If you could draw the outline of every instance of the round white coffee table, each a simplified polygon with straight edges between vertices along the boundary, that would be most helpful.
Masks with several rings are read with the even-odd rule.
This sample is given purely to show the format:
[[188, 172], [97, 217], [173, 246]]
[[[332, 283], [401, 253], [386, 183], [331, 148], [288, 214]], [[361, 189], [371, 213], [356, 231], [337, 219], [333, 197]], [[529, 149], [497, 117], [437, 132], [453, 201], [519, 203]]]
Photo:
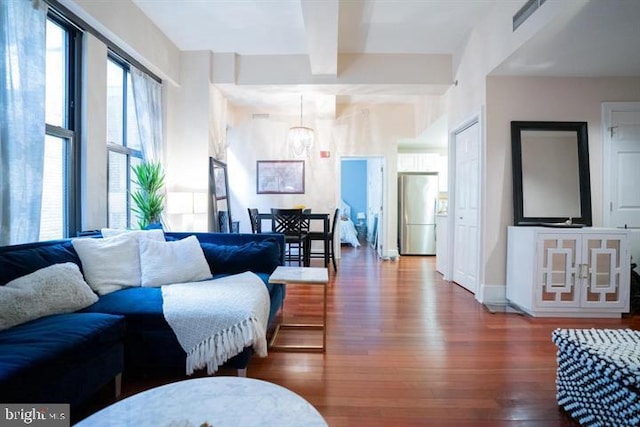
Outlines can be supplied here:
[[106, 426], [111, 427], [137, 427], [146, 426], [199, 427], [205, 423], [213, 427], [236, 426], [243, 427], [258, 426], [262, 427], [275, 426], [279, 427], [292, 426], [328, 426], [323, 418], [313, 406], [300, 396], [285, 388], [265, 381], [239, 377], [210, 377], [186, 380], [154, 388], [129, 397], [97, 412], [80, 422], [75, 426], [90, 427]]

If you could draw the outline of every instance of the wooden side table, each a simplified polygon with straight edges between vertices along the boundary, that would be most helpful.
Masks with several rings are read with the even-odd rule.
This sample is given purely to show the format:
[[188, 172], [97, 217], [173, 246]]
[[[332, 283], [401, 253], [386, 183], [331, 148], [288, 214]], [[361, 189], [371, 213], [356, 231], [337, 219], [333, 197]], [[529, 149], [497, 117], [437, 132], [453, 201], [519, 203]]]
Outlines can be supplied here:
[[[270, 349], [285, 351], [315, 351], [324, 352], [326, 348], [326, 331], [327, 301], [328, 269], [323, 267], [291, 267], [279, 266], [271, 275], [269, 279], [269, 283], [278, 283], [288, 285], [317, 285], [323, 287], [323, 315], [321, 324], [305, 324], [284, 323], [284, 306], [282, 315], [283, 322], [277, 325], [273, 335], [270, 341]], [[279, 332], [284, 328], [293, 329], [313, 329], [322, 331], [322, 345], [277, 345], [276, 342]]]

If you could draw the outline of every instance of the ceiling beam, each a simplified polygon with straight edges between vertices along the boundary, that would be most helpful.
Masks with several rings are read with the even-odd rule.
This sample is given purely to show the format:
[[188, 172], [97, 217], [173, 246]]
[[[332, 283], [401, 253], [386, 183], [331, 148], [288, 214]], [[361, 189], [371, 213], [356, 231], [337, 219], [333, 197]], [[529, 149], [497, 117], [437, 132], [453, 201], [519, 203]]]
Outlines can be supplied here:
[[339, 0], [301, 0], [301, 6], [305, 28], [310, 65], [312, 75], [322, 75], [337, 76], [338, 68], [338, 20]]

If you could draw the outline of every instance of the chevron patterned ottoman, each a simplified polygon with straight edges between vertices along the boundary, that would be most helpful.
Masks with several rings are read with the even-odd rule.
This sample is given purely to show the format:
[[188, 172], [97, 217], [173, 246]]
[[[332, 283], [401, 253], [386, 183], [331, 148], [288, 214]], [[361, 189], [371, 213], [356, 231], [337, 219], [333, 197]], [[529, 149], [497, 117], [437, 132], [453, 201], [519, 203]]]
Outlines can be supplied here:
[[640, 332], [627, 329], [556, 329], [552, 334], [552, 341], [558, 346], [557, 359], [557, 399], [559, 406], [583, 426], [640, 426]]

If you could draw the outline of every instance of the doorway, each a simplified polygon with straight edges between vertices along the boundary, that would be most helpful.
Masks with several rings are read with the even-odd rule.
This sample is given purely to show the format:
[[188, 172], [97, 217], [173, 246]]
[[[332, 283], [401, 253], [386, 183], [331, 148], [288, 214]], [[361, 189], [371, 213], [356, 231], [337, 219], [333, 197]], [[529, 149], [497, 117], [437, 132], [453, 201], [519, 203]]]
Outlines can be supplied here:
[[[358, 244], [371, 246], [377, 252], [379, 257], [383, 256], [384, 206], [383, 194], [384, 174], [384, 162], [382, 157], [370, 156], [346, 156], [340, 158], [340, 173], [341, 181], [339, 199], [341, 207], [341, 215], [345, 216], [346, 222], [352, 222], [356, 232]], [[342, 224], [341, 229], [336, 231], [340, 236], [340, 243], [353, 246], [353, 237], [349, 235], [350, 224]]]

